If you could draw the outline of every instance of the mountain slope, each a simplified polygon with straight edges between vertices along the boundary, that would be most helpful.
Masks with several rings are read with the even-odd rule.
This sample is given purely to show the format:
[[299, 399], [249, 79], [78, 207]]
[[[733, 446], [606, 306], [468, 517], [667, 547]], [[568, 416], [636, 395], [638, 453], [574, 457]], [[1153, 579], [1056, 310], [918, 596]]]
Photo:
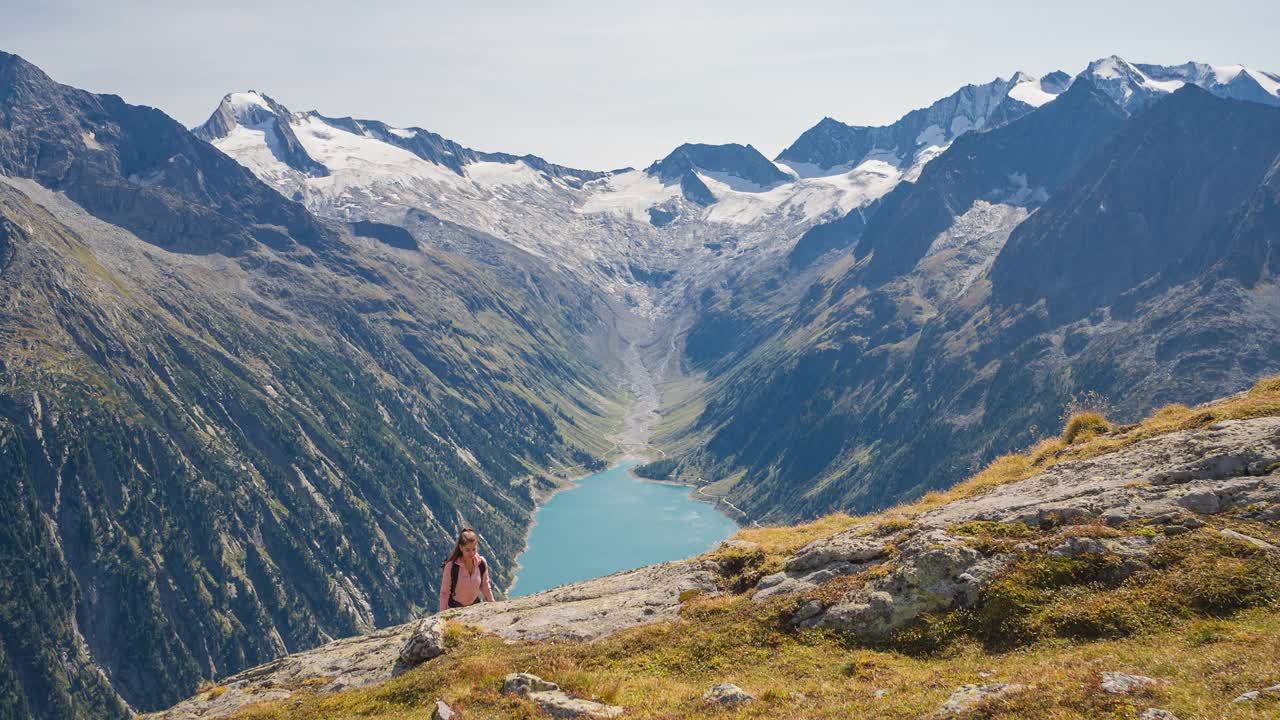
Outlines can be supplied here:
[[[1078, 395], [1130, 398], [1113, 409], [1128, 418], [1171, 400], [1193, 403], [1240, 388], [1258, 374], [1280, 368], [1276, 304], [1280, 292], [1271, 269], [1275, 238], [1275, 165], [1280, 159], [1280, 109], [1220, 99], [1191, 87], [1156, 103], [1131, 121], [1031, 216], [1017, 208], [979, 203], [929, 243], [947, 252], [918, 253], [929, 232], [912, 236], [910, 223], [880, 237], [868, 260], [841, 257], [809, 291], [793, 313], [767, 319], [777, 330], [752, 352], [712, 368], [716, 378], [692, 432], [705, 438], [702, 448], [685, 455], [685, 474], [734, 479], [713, 486], [755, 518], [811, 517], [833, 508], [870, 509], [950, 484], [999, 451], [1028, 441], [1028, 427], [1049, 427]], [[1051, 104], [1003, 128], [971, 137], [973, 148], [1053, 109]], [[878, 275], [873, 261], [887, 247], [907, 260]], [[943, 170], [969, 154], [959, 142], [928, 167]], [[870, 224], [890, 219], [887, 200]], [[986, 156], [974, 151], [970, 167], [983, 168]], [[1222, 174], [1224, 180], [1207, 189], [1203, 180]], [[992, 142], [993, 163], [1004, 143]]]
[[[509, 249], [493, 257], [505, 263], [495, 270], [431, 248], [409, 250], [323, 223], [157, 111], [57, 85], [9, 55], [0, 96], [0, 150], [6, 176], [0, 179], [0, 497], [8, 522], [0, 556], [0, 684], [16, 718], [123, 717], [125, 703], [143, 711], [165, 706], [190, 693], [200, 680], [410, 616], [436, 598], [437, 566], [457, 525], [481, 526], [499, 587], [508, 582], [537, 498], [560, 482], [555, 472], [609, 452], [604, 430], [615, 407], [604, 353], [615, 319], [608, 303], [539, 260]], [[456, 242], [483, 245], [492, 239], [442, 227]]]

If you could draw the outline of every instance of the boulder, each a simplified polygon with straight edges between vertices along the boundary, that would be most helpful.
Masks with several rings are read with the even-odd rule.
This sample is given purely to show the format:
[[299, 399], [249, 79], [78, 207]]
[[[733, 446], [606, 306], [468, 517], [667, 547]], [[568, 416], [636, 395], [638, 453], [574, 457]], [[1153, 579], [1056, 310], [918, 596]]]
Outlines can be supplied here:
[[1163, 709], [1155, 708], [1148, 708], [1139, 716], [1139, 720], [1180, 720], [1171, 712]]
[[1075, 558], [1087, 554], [1103, 554], [1107, 549], [1102, 542], [1094, 538], [1082, 537], [1071, 537], [1049, 551], [1049, 556]]
[[937, 719], [957, 717], [974, 709], [980, 704], [987, 701], [1008, 696], [1028, 690], [1030, 686], [1006, 683], [988, 683], [984, 684], [967, 684], [955, 690], [944, 704], [932, 716]]
[[731, 706], [753, 702], [754, 697], [734, 684], [730, 683], [720, 683], [709, 689], [703, 696], [704, 701], [724, 706]]
[[403, 663], [409, 665], [415, 665], [438, 656], [444, 652], [445, 646], [444, 632], [445, 622], [441, 617], [430, 617], [422, 620], [417, 623], [402, 646], [399, 653], [399, 660]]

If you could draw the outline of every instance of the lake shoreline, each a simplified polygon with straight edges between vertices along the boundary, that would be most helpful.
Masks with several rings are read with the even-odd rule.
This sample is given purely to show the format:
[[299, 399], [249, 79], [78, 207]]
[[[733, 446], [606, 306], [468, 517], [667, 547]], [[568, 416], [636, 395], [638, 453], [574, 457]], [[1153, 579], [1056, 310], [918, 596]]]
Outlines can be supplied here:
[[606, 469], [573, 483], [579, 492], [539, 508], [536, 520], [531, 523], [525, 549], [518, 558], [513, 580], [504, 589], [505, 598], [515, 599], [563, 584], [695, 556], [714, 549], [720, 542], [733, 536], [742, 528], [735, 518], [717, 503], [699, 502], [688, 486], [677, 483], [650, 482], [632, 472], [645, 459], [631, 454]]

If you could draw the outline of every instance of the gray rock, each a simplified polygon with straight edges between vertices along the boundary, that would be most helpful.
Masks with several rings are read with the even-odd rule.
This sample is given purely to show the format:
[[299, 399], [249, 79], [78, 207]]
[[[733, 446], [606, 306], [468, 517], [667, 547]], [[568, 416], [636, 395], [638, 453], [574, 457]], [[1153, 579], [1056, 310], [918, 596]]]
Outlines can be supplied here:
[[1269, 551], [1274, 551], [1278, 550], [1277, 546], [1257, 538], [1229, 529], [1224, 529], [1220, 531], [1223, 536], [1247, 543], [1261, 549]]
[[858, 536], [846, 532], [807, 545], [785, 564], [786, 569], [792, 571], [805, 571], [839, 563], [863, 563], [882, 556], [885, 552], [886, 540]]
[[1050, 527], [1087, 524], [1093, 521], [1097, 516], [1095, 512], [1084, 506], [1066, 505], [1050, 505], [1039, 508], [1036, 513], [1036, 524], [1042, 527]]
[[526, 696], [533, 692], [550, 691], [558, 690], [559, 686], [555, 683], [546, 681], [532, 673], [509, 673], [504, 679], [502, 690], [503, 694], [510, 694], [520, 696]]
[[792, 617], [792, 623], [798, 623], [804, 621], [821, 613], [823, 609], [822, 603], [816, 600], [810, 600], [803, 605], [796, 611]]
[[1186, 511], [1177, 501], [1191, 492], [1209, 491], [1219, 498], [1219, 511], [1256, 504], [1270, 505], [1280, 502], [1280, 475], [1248, 475], [1249, 464], [1280, 456], [1280, 417], [1264, 417], [1235, 422], [1219, 431], [1202, 429], [1182, 431], [1144, 440], [1121, 450], [1090, 459], [1060, 463], [1031, 478], [993, 488], [987, 492], [944, 505], [917, 518], [918, 525], [941, 528], [973, 520], [1037, 522], [1045, 509], [1076, 508], [1113, 523], [1174, 513], [1180, 518]]
[[1243, 703], [1255, 701], [1263, 697], [1270, 697], [1280, 698], [1280, 684], [1276, 684], [1265, 688], [1244, 693], [1233, 700], [1233, 703]]
[[399, 660], [408, 665], [415, 665], [434, 658], [442, 654], [445, 649], [445, 641], [444, 636], [445, 620], [434, 616], [418, 621], [399, 651]]
[[539, 705], [542, 711], [555, 718], [614, 718], [619, 717], [623, 714], [624, 710], [621, 706], [609, 705], [570, 696], [562, 691], [543, 691], [530, 693], [528, 697]]
[[1180, 720], [1171, 712], [1163, 709], [1155, 708], [1148, 708], [1139, 716], [1139, 720]]
[[1199, 514], [1214, 514], [1221, 511], [1221, 503], [1217, 493], [1210, 489], [1201, 489], [1188, 492], [1176, 501], [1179, 505]]
[[709, 689], [703, 696], [704, 701], [724, 706], [729, 706], [750, 703], [756, 698], [732, 683], [720, 683]]
[[619, 717], [623, 712], [623, 708], [574, 697], [560, 690], [558, 685], [529, 673], [513, 673], [505, 676], [502, 689], [503, 693], [527, 698], [538, 704], [542, 711], [556, 718], [612, 718]]
[[1152, 678], [1144, 676], [1117, 672], [1102, 672], [1100, 686], [1103, 691], [1112, 694], [1123, 695], [1132, 693], [1143, 688], [1156, 685], [1158, 681]]
[[988, 557], [941, 529], [918, 534], [903, 544], [895, 558], [894, 569], [886, 576], [871, 580], [866, 586], [852, 591], [818, 615], [800, 622], [800, 626], [817, 626], [850, 633], [865, 639], [882, 639], [923, 613], [953, 606], [967, 606], [976, 601], [980, 587], [1013, 556]]
[[442, 700], [437, 699], [433, 711], [431, 720], [457, 720], [458, 714], [447, 704]]
[[1005, 697], [1028, 690], [1030, 686], [1018, 684], [1000, 683], [967, 684], [955, 690], [944, 704], [934, 713], [933, 717], [939, 719], [956, 717], [972, 710], [985, 701]]

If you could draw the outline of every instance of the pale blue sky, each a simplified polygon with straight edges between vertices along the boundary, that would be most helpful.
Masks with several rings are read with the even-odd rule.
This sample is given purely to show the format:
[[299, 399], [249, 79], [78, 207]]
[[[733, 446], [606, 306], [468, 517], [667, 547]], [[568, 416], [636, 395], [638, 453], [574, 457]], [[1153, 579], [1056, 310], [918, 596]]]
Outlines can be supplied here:
[[1047, 10], [1034, 2], [746, 2], [503, 2], [289, 2], [220, 0], [192, 3], [131, 1], [93, 2], [7, 0], [0, 26], [0, 49], [26, 56], [59, 81], [161, 108], [188, 126], [204, 121], [226, 91], [258, 88], [291, 108], [425, 127], [477, 149], [538, 154], [554, 162], [594, 169], [646, 165], [683, 141], [752, 143], [771, 158], [824, 115], [857, 124], [882, 124], [968, 84], [1023, 70], [1039, 75], [1055, 69], [1077, 72], [1090, 60], [1114, 53], [1133, 61], [1171, 64], [1193, 59], [1280, 72], [1280, 2], [1062, 2]]

